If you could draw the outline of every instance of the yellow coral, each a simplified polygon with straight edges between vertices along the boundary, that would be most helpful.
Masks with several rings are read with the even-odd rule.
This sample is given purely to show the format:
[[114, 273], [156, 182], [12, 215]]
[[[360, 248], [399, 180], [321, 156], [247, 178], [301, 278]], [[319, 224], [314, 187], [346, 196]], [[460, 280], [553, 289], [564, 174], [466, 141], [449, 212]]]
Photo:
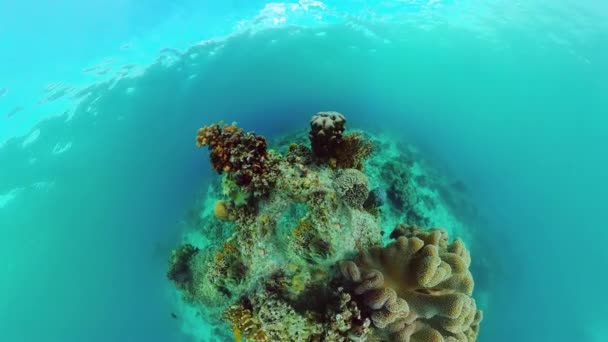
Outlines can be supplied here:
[[253, 316], [251, 311], [242, 307], [241, 305], [234, 305], [229, 307], [224, 314], [224, 318], [231, 323], [236, 342], [239, 342], [243, 337], [245, 340], [258, 341], [268, 341], [268, 337], [262, 328], [258, 319]]
[[226, 202], [221, 200], [220, 200], [215, 203], [213, 212], [215, 217], [220, 220], [229, 220], [230, 216], [230, 213]]

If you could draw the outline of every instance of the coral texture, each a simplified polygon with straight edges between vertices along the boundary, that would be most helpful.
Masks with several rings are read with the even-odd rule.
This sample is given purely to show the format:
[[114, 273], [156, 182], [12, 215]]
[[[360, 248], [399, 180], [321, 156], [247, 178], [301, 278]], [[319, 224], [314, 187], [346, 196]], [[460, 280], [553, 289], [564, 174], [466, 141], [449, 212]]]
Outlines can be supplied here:
[[270, 191], [273, 181], [271, 166], [269, 162], [270, 157], [267, 151], [267, 143], [264, 137], [258, 136], [251, 132], [245, 133], [243, 129], [239, 128], [234, 124], [229, 125], [220, 123], [200, 128], [197, 134], [197, 147], [208, 146], [212, 166], [219, 173], [225, 172], [230, 174], [230, 178], [240, 187], [255, 195], [262, 195]]
[[408, 223], [419, 225], [429, 225], [429, 220], [421, 211], [418, 205], [421, 200], [410, 171], [406, 168], [401, 167], [400, 163], [396, 161], [390, 161], [383, 166], [382, 173], [383, 179], [386, 179], [389, 186], [387, 190], [387, 197], [393, 206], [406, 214]]
[[345, 135], [340, 143], [336, 148], [335, 156], [330, 159], [330, 163], [335, 165], [336, 168], [354, 168], [359, 170], [363, 170], [365, 161], [372, 153], [374, 148], [373, 144], [360, 133], [350, 133]]
[[224, 318], [231, 323], [236, 342], [240, 342], [242, 338], [253, 341], [270, 341], [270, 340], [262, 328], [261, 324], [257, 318], [258, 317], [253, 316], [251, 310], [245, 308], [239, 305], [232, 305], [224, 314]]
[[427, 232], [415, 226], [399, 225], [390, 236], [396, 240], [384, 248], [374, 247], [360, 254], [356, 260], [341, 262], [340, 269], [357, 301], [369, 310], [372, 323], [393, 341], [455, 341], [470, 342], [476, 340], [482, 313], [477, 309], [475, 300], [471, 297], [473, 289], [473, 278], [468, 269], [471, 259], [468, 251], [460, 239], [449, 244], [447, 232], [442, 229], [433, 229]]
[[170, 262], [170, 266], [167, 277], [175, 283], [178, 288], [185, 290], [189, 290], [189, 286], [192, 280], [192, 270], [190, 264], [193, 257], [197, 254], [199, 249], [190, 244], [185, 244], [178, 249], [173, 251]]
[[319, 112], [311, 118], [309, 137], [314, 155], [321, 158], [331, 157], [336, 155], [336, 150], [342, 141], [342, 134], [345, 128], [346, 119], [343, 115], [337, 112], [330, 111], [328, 112]]
[[234, 220], [234, 214], [231, 207], [230, 203], [222, 200], [220, 200], [215, 203], [214, 208], [214, 215], [217, 219], [226, 221], [227, 220]]
[[367, 176], [360, 171], [352, 169], [339, 170], [335, 181], [334, 186], [339, 196], [350, 206], [354, 208], [361, 208], [368, 197], [369, 193], [368, 180]]

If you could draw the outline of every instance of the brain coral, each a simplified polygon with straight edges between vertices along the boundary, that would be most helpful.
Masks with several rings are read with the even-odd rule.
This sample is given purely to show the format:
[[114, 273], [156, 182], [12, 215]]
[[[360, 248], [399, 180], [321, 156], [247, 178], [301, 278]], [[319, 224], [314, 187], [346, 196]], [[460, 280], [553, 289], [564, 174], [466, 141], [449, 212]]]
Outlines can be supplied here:
[[449, 245], [447, 232], [442, 229], [433, 229], [426, 231], [414, 226], [399, 225], [390, 236], [397, 240], [382, 248], [376, 247], [361, 253], [355, 261], [345, 261], [340, 263], [340, 269], [357, 301], [367, 308], [373, 325], [392, 341], [432, 342], [449, 341], [471, 342], [476, 340], [482, 315], [476, 306], [475, 300], [471, 297], [474, 283], [472, 276], [468, 269], [471, 261], [469, 253], [462, 241], [457, 239]]
[[334, 187], [339, 196], [350, 206], [354, 208], [361, 208], [366, 200], [369, 194], [368, 179], [366, 175], [357, 169], [346, 169], [338, 171], [334, 184]]
[[330, 157], [335, 155], [335, 150], [342, 141], [342, 134], [345, 128], [346, 119], [343, 115], [337, 112], [330, 111], [328, 112], [319, 112], [311, 118], [309, 136], [311, 143], [313, 153], [318, 157]]

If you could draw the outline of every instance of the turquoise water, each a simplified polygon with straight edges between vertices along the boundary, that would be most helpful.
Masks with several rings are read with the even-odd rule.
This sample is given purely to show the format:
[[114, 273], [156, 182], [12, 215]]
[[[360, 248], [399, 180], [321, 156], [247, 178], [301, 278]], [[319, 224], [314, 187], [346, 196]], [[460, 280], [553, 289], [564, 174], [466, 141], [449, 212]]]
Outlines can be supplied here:
[[[337, 110], [346, 114], [352, 127], [386, 131], [416, 144], [428, 158], [465, 184], [476, 212], [466, 217], [481, 247], [472, 256], [489, 260], [493, 272], [476, 276], [478, 285], [493, 294], [481, 328], [480, 341], [607, 341], [608, 298], [602, 293], [606, 279], [602, 270], [608, 262], [603, 246], [608, 243], [606, 193], [608, 125], [608, 48], [607, 5], [598, 1], [549, 3], [500, 1], [320, 2], [312, 1], [267, 5], [260, 1], [211, 4], [123, 1], [83, 4], [68, 1], [49, 7], [28, 3], [0, 3], [2, 57], [0, 62], [0, 134], [0, 270], [0, 340], [11, 341], [190, 341], [181, 320], [170, 317], [175, 310], [175, 294], [165, 277], [167, 257], [182, 235], [179, 223], [212, 173], [205, 157], [194, 147], [196, 128], [223, 118], [272, 138], [306, 126], [311, 115], [321, 110]], [[65, 82], [63, 98], [42, 101], [47, 83]], [[110, 57], [109, 72], [99, 75], [81, 71]], [[119, 74], [126, 63], [136, 65], [125, 75]]]

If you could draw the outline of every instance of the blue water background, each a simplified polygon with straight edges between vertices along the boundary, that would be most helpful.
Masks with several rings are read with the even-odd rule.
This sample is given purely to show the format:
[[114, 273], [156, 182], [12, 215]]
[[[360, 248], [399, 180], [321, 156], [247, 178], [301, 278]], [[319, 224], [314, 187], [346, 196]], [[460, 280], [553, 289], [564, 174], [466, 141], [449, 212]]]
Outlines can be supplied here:
[[[471, 218], [483, 247], [473, 256], [493, 259], [492, 306], [487, 310], [480, 341], [605, 341], [608, 300], [602, 293], [605, 281], [608, 208], [606, 203], [608, 164], [608, 32], [605, 25], [607, 6], [599, 2], [573, 3], [453, 2], [440, 6], [414, 1], [399, 8], [404, 18], [394, 17], [394, 4], [354, 2], [328, 2], [325, 14], [298, 28], [280, 22], [276, 28], [237, 35], [216, 44], [224, 45], [212, 55], [210, 47], [200, 48], [194, 62], [150, 66], [142, 76], [120, 80], [111, 90], [104, 82], [76, 107], [66, 99], [36, 107], [44, 85], [57, 80], [79, 85], [97, 80], [79, 71], [111, 55], [131, 63], [153, 63], [157, 49], [168, 46], [184, 49], [197, 41], [239, 32], [238, 20], [254, 21], [264, 2], [167, 2], [161, 1], [59, 2], [53, 6], [27, 1], [0, 3], [0, 86], [10, 89], [0, 100], [0, 114], [18, 105], [27, 108], [11, 118], [0, 117], [0, 219], [0, 341], [190, 341], [180, 331], [181, 322], [170, 317], [175, 299], [164, 277], [167, 255], [181, 234], [178, 223], [204, 183], [212, 176], [205, 155], [193, 145], [196, 128], [223, 118], [270, 137], [306, 126], [310, 115], [320, 110], [338, 110], [348, 115], [350, 127], [382, 129], [415, 143], [448, 174], [463, 180], [480, 214]], [[126, 51], [119, 49], [125, 42], [134, 45]]]

